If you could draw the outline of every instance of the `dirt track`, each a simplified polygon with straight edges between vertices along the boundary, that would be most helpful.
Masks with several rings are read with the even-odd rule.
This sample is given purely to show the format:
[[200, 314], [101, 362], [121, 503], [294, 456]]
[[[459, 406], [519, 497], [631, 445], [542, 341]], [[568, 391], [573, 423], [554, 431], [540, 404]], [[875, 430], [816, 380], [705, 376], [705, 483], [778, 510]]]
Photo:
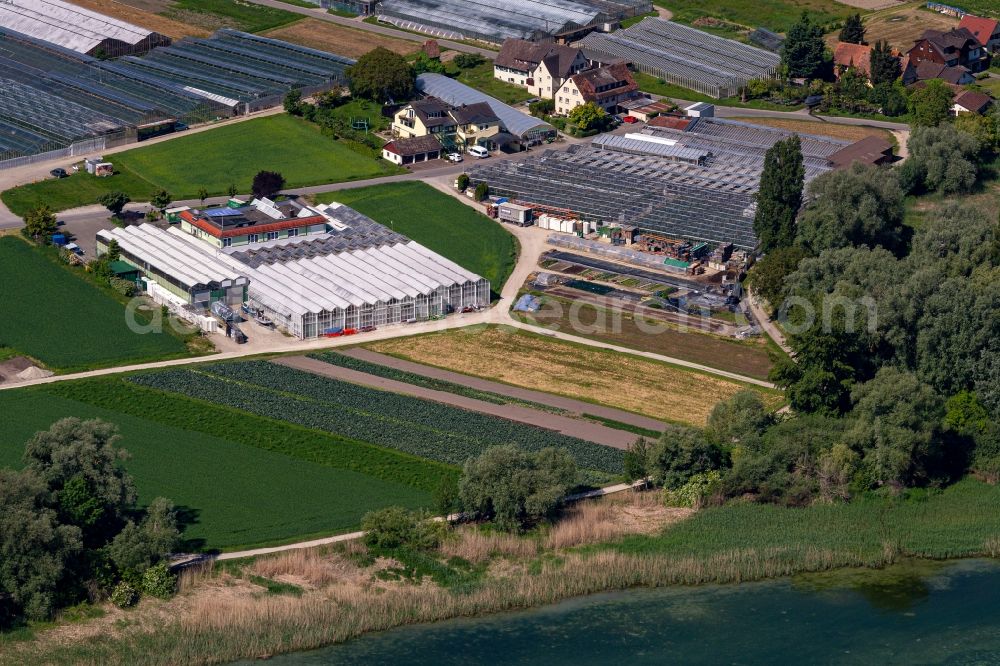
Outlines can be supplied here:
[[515, 405], [498, 405], [447, 392], [430, 389], [337, 366], [304, 356], [276, 358], [273, 363], [331, 378], [435, 401], [453, 406], [555, 431], [565, 435], [624, 450], [636, 440], [636, 434], [617, 430], [595, 423], [540, 411]]

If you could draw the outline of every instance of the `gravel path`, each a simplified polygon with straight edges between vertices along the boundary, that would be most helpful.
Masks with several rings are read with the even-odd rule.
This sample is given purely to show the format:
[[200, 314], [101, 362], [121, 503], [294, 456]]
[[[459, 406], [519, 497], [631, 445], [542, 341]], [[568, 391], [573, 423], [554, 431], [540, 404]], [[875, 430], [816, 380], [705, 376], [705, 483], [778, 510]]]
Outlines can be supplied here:
[[434, 401], [465, 409], [543, 428], [595, 443], [624, 450], [636, 440], [636, 434], [614, 429], [595, 423], [514, 405], [499, 405], [447, 392], [430, 389], [337, 366], [304, 356], [276, 358], [273, 363], [331, 378]]
[[369, 362], [404, 371], [465, 386], [474, 389], [562, 409], [575, 414], [589, 414], [613, 420], [649, 430], [661, 431], [667, 426], [664, 422], [630, 412], [552, 394], [514, 386], [421, 364], [362, 348], [353, 348], [341, 351], [345, 355]]

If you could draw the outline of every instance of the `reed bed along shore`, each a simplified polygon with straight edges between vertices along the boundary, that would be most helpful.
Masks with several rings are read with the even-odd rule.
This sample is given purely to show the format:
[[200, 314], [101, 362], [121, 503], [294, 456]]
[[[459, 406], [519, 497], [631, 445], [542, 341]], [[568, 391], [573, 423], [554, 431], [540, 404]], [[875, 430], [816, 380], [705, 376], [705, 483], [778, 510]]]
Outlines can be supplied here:
[[[26, 643], [0, 645], [0, 663], [173, 664], [217, 663], [315, 648], [397, 626], [488, 614], [553, 603], [570, 597], [634, 587], [744, 582], [845, 567], [883, 567], [907, 557], [997, 556], [1000, 552], [1000, 512], [978, 512], [962, 521], [962, 540], [948, 525], [959, 503], [979, 509], [1000, 499], [997, 489], [980, 484], [887, 510], [873, 506], [874, 526], [837, 539], [818, 535], [829, 527], [836, 509], [763, 510], [761, 521], [744, 523], [746, 534], [712, 535], [709, 530], [722, 524], [739, 533], [737, 521], [719, 522], [727, 509], [703, 511], [690, 517], [664, 507], [647, 494], [612, 502], [583, 503], [553, 527], [527, 536], [500, 535], [465, 525], [436, 554], [443, 563], [456, 557], [479, 566], [483, 575], [472, 585], [450, 590], [428, 581], [389, 580], [380, 575], [395, 565], [391, 560], [371, 558], [360, 544], [290, 553], [184, 573], [179, 596], [167, 602], [145, 601], [135, 611], [113, 611], [85, 626], [58, 627]], [[776, 523], [768, 543], [750, 537], [765, 522]], [[741, 507], [732, 515], [741, 519], [754, 508]], [[670, 534], [686, 534], [682, 546], [671, 540]], [[701, 535], [701, 544], [686, 542]]]

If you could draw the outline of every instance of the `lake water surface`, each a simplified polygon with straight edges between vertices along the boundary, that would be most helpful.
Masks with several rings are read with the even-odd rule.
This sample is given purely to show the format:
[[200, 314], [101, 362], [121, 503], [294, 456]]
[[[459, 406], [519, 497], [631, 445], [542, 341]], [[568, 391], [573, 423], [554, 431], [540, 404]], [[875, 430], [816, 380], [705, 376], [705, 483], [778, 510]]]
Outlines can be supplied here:
[[334, 664], [533, 664], [558, 665], [673, 664], [1000, 664], [1000, 563], [972, 560], [947, 563], [908, 562], [883, 571], [844, 571], [752, 584], [640, 590], [590, 596], [543, 608], [486, 617], [404, 627], [313, 652], [284, 655], [270, 662], [284, 666], [310, 666]]

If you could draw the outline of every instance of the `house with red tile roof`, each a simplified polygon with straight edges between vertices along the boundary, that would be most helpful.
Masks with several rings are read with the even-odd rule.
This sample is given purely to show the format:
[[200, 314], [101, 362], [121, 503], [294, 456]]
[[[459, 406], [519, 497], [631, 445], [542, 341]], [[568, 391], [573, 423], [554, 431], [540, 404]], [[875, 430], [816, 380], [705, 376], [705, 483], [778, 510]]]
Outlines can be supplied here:
[[986, 50], [973, 33], [966, 28], [955, 28], [948, 31], [926, 30], [907, 53], [909, 64], [914, 65], [924, 62], [930, 62], [948, 67], [964, 67], [974, 73], [982, 71], [989, 67], [990, 58]]
[[555, 95], [555, 113], [566, 115], [575, 107], [592, 102], [609, 113], [616, 113], [621, 103], [638, 95], [638, 87], [627, 65], [623, 61], [578, 73], [569, 77]]
[[870, 79], [871, 74], [871, 59], [872, 47], [868, 45], [843, 42], [839, 42], [834, 49], [834, 72], [838, 80], [845, 71], [852, 70]]
[[995, 19], [985, 18], [967, 14], [961, 20], [959, 24], [959, 28], [964, 28], [973, 34], [981, 46], [982, 46], [992, 53], [996, 53], [1000, 52], [1000, 21]]

